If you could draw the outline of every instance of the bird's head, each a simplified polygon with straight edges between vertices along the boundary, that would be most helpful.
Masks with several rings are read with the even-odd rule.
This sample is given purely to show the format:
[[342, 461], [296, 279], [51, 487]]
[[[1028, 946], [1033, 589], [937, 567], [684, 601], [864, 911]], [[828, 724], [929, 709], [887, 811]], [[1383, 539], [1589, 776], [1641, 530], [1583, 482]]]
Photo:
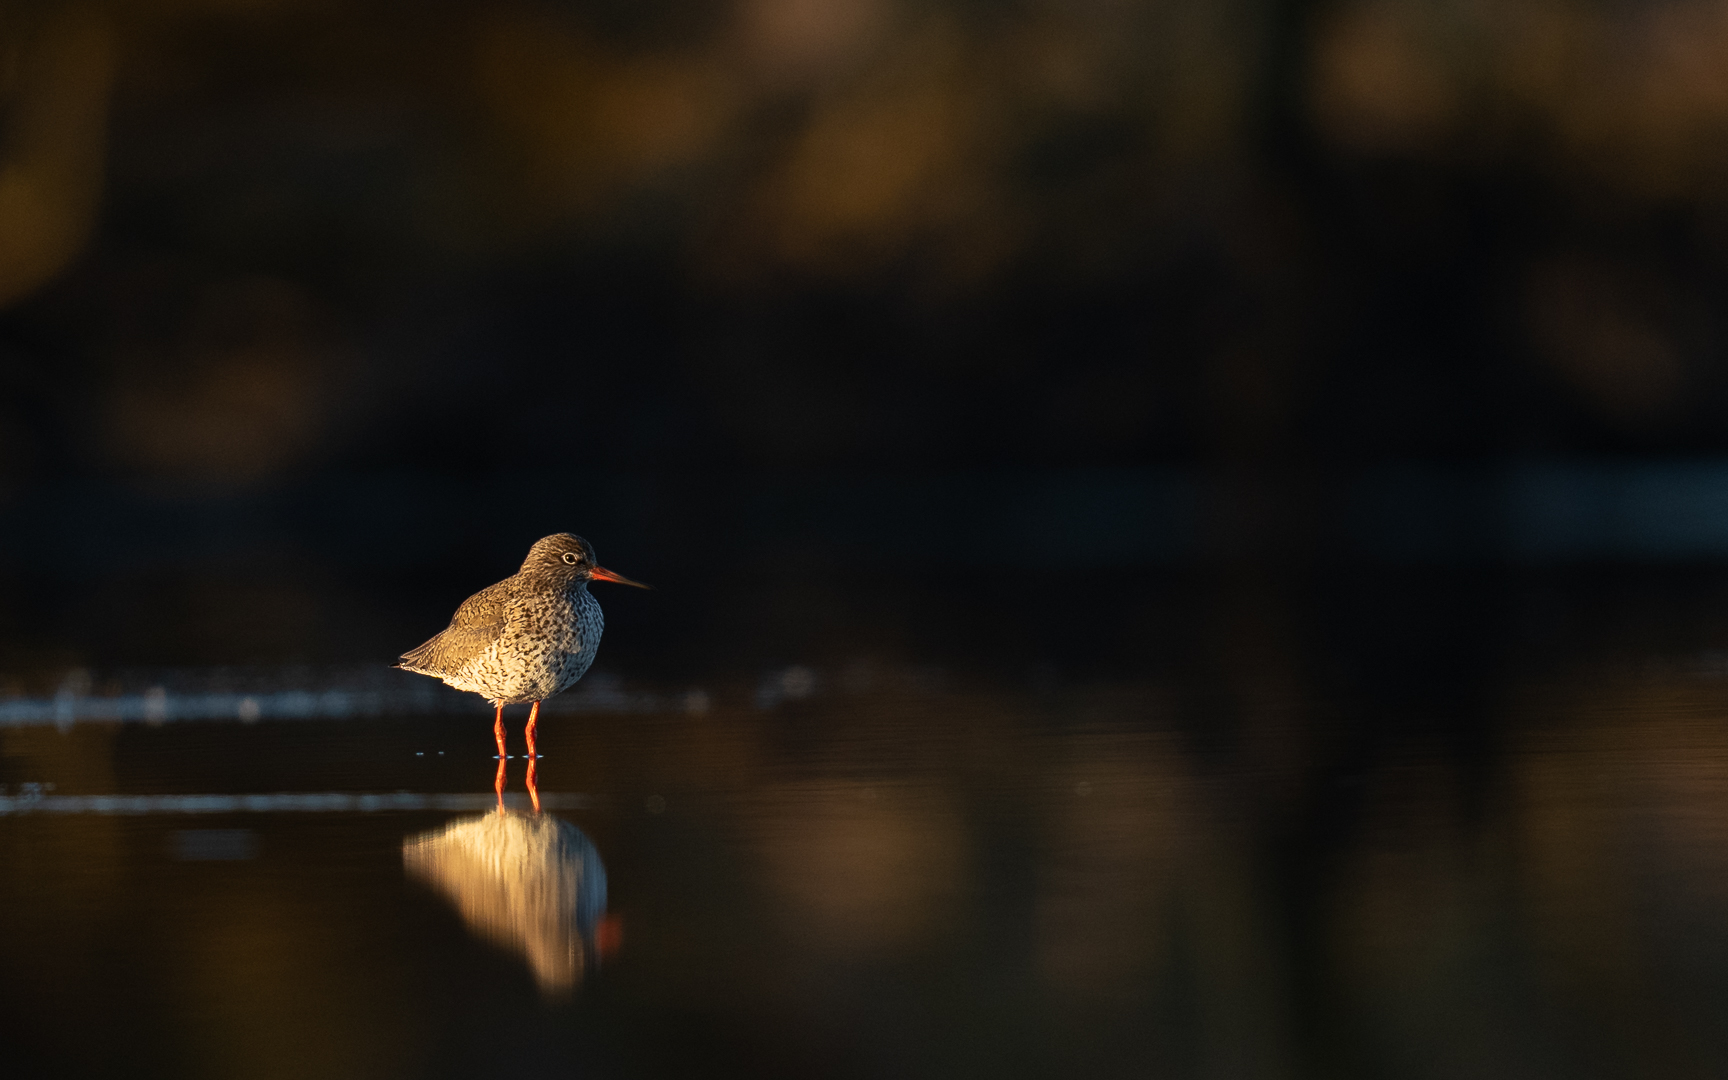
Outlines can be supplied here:
[[617, 574], [598, 565], [592, 547], [585, 539], [570, 533], [560, 533], [543, 538], [534, 544], [521, 568], [523, 573], [550, 579], [564, 585], [597, 580], [614, 582], [645, 589], [650, 587]]

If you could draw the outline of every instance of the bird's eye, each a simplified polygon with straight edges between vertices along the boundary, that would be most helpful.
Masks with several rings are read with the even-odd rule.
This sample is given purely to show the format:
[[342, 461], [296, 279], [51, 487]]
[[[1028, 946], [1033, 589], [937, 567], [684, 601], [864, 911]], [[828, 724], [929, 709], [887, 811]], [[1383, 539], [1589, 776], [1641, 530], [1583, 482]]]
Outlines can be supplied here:
[[577, 564], [579, 560], [579, 556], [572, 552], [567, 552], [562, 555], [562, 560], [567, 564], [573, 565]]

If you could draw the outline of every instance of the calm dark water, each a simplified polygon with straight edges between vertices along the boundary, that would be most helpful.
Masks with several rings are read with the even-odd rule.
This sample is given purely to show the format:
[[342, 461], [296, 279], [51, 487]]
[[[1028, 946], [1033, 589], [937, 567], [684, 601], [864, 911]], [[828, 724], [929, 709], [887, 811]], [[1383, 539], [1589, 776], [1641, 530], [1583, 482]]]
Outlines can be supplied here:
[[[485, 819], [494, 782], [487, 709], [349, 718], [47, 723], [0, 727], [0, 1058], [65, 1076], [262, 1077], [648, 1076], [1601, 1077], [1721, 1075], [1728, 1057], [1728, 664], [1712, 629], [1610, 604], [1536, 664], [1460, 648], [1413, 666], [1366, 646], [1349, 651], [1362, 692], [1325, 690], [1249, 629], [1199, 675], [1004, 676], [865, 660], [782, 670], [694, 695], [682, 686], [551, 717], [543, 726], [539, 789], [570, 874], [587, 874], [589, 911], [554, 925], [578, 878], [559, 894], [528, 847], [444, 879], [405, 865], [404, 842]], [[513, 822], [528, 822], [521, 759], [507, 763]], [[603, 911], [591, 891], [604, 866]]]

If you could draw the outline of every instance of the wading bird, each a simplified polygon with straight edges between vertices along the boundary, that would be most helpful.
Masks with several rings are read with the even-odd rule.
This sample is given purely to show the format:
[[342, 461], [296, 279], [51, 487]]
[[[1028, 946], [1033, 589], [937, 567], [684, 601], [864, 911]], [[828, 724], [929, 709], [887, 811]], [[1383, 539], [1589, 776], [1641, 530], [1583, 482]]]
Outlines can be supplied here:
[[399, 668], [435, 677], [460, 690], [478, 693], [496, 706], [494, 732], [500, 761], [498, 783], [501, 798], [506, 743], [501, 711], [506, 704], [533, 703], [525, 732], [531, 771], [535, 761], [539, 703], [576, 683], [592, 664], [603, 629], [602, 610], [587, 588], [595, 580], [649, 588], [597, 565], [592, 547], [582, 537], [562, 532], [536, 541], [517, 574], [478, 592], [461, 604], [446, 629], [400, 658]]

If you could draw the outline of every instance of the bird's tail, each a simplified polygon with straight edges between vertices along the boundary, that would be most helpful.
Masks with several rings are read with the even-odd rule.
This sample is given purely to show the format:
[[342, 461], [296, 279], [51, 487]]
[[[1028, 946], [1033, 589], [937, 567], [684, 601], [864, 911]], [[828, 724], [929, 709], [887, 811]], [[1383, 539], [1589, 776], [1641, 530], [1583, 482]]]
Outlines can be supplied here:
[[438, 638], [434, 638], [400, 656], [397, 668], [423, 674], [437, 674], [429, 668], [436, 667], [434, 653]]

